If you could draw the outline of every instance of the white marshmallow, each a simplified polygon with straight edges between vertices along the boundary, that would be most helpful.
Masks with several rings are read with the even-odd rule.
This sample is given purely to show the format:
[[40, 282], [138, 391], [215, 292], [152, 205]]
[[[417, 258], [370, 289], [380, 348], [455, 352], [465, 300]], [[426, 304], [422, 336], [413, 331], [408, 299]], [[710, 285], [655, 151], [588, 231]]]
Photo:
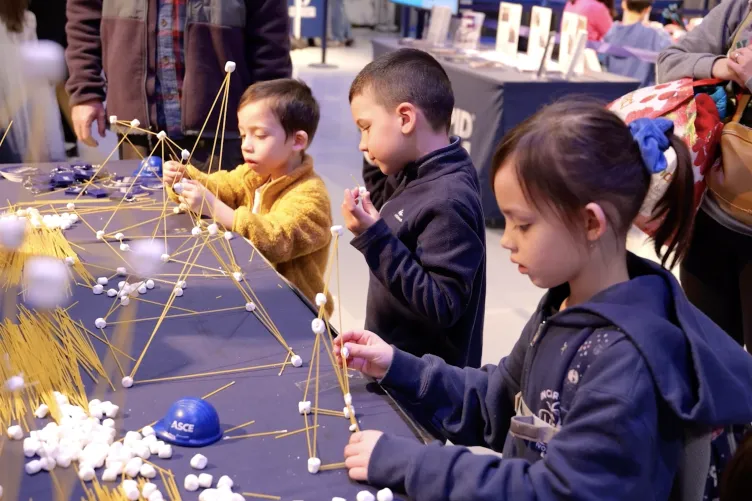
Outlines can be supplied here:
[[314, 320], [313, 318], [311, 325], [312, 331], [316, 334], [322, 334], [327, 331], [326, 330], [326, 326], [323, 320], [319, 318], [315, 318]]
[[24, 439], [23, 444], [24, 455], [29, 458], [34, 456], [41, 445], [37, 439], [32, 437], [28, 437]]
[[110, 468], [106, 468], [102, 475], [102, 481], [107, 482], [111, 482], [116, 481], [119, 475], [119, 473], [115, 470]]
[[141, 468], [143, 465], [143, 461], [140, 457], [135, 457], [128, 461], [124, 469], [124, 474], [130, 477], [134, 478], [138, 476]]
[[349, 406], [347, 406], [343, 408], [343, 413], [345, 418], [348, 419], [350, 418], [351, 412], [351, 407]]
[[360, 186], [358, 190], [359, 192], [359, 196], [364, 196], [367, 192], [367, 188], [366, 190], [365, 186]]
[[236, 282], [240, 282], [243, 280], [243, 276], [242, 272], [233, 272], [233, 277]]
[[148, 464], [144, 464], [140, 469], [140, 475], [145, 478], [150, 479], [151, 479], [155, 478], [157, 473], [155, 468], [152, 465]]
[[323, 293], [317, 293], [315, 297], [315, 304], [320, 307], [326, 305], [327, 301], [327, 296]]
[[114, 428], [115, 426], [115, 422], [113, 419], [109, 418], [106, 418], [102, 423], [103, 426], [109, 428]]
[[118, 289], [123, 291], [127, 284], [128, 286], [127, 282], [123, 281], [120, 281], [118, 284]]
[[210, 489], [203, 490], [199, 496], [199, 501], [222, 501], [220, 499], [218, 490], [210, 488]]
[[177, 282], [176, 286], [182, 288], [182, 289], [186, 289], [187, 287], [187, 282], [184, 280]]
[[300, 414], [302, 415], [306, 415], [310, 413], [311, 411], [311, 402], [309, 401], [300, 401], [298, 405], [298, 409]]
[[191, 154], [190, 153], [187, 149], [183, 149], [181, 153], [181, 158], [183, 161], [187, 161], [190, 157]]
[[23, 439], [24, 437], [23, 429], [18, 425], [12, 425], [7, 430], [7, 436], [12, 440], [18, 441]]
[[140, 126], [140, 122], [138, 119], [134, 119], [130, 122], [130, 126], [133, 128], [136, 128]]
[[118, 267], [116, 271], [119, 276], [127, 276], [127, 271], [125, 267]]
[[199, 481], [197, 476], [193, 474], [190, 474], [185, 477], [184, 482], [184, 486], [185, 490], [192, 492], [198, 490], [199, 486]]
[[191, 233], [194, 236], [198, 236], [201, 234], [201, 230], [202, 231], [200, 226], [196, 226], [192, 228]]
[[97, 240], [103, 240], [104, 238], [104, 231], [100, 230], [96, 232], [96, 236]]
[[234, 234], [230, 231], [226, 231], [224, 234], [224, 238], [228, 241], [232, 240], [234, 238]]
[[101, 329], [102, 329], [106, 328], [107, 324], [107, 323], [104, 319], [100, 317], [95, 320], [95, 324], [96, 328]]
[[124, 493], [126, 497], [129, 501], [137, 501], [140, 497], [141, 494], [139, 490], [138, 485], [134, 480], [124, 480], [122, 483], [122, 488]]
[[42, 468], [42, 464], [41, 460], [33, 460], [27, 463], [26, 462], [25, 469], [26, 473], [30, 475], [33, 475], [39, 472]]
[[190, 461], [191, 467], [195, 469], [202, 470], [207, 466], [208, 462], [207, 458], [201, 454], [195, 454]]
[[125, 296], [121, 298], [121, 306], [128, 306], [130, 303], [130, 298], [127, 296]]
[[121, 252], [125, 252], [130, 251], [130, 245], [126, 243], [122, 243], [121, 242], [120, 247]]
[[165, 263], [169, 262], [170, 258], [170, 255], [166, 253], [165, 253], [161, 255], [160, 258], [163, 263]]
[[99, 284], [96, 284], [92, 289], [93, 294], [98, 295], [99, 295], [103, 294], [104, 290], [103, 286]]
[[173, 208], [173, 213], [176, 214], [180, 214], [181, 212], [180, 208], [181, 207], [177, 206]]
[[227, 73], [231, 73], [235, 71], [236, 67], [236, 63], [232, 61], [227, 61], [225, 65], [225, 72]]
[[90, 403], [89, 410], [89, 415], [98, 419], [102, 419], [104, 416], [104, 412], [101, 406], [102, 405], [91, 405]]
[[157, 491], [152, 492], [147, 499], [147, 501], [164, 501], [164, 499], [162, 494], [159, 490], [155, 490]]
[[66, 207], [67, 207], [68, 210], [74, 210], [75, 208], [75, 203], [71, 202], [69, 202]]
[[84, 482], [88, 482], [92, 481], [95, 475], [94, 469], [90, 466], [84, 464], [79, 467], [78, 474], [79, 478]]
[[122, 378], [121, 383], [124, 388], [129, 388], [133, 386], [134, 382], [133, 378], [129, 376], [125, 376], [127, 377]]
[[349, 427], [349, 431], [352, 432], [358, 431], [357, 430], [357, 425], [353, 424], [352, 423]]
[[252, 302], [247, 302], [245, 306], [246, 311], [251, 312], [255, 311], [256, 307], [256, 305]]
[[350, 354], [349, 350], [346, 346], [342, 346], [340, 353], [342, 358], [346, 360], [347, 359], [348, 359]]
[[338, 497], [334, 497], [333, 496], [332, 501], [346, 501], [346, 499], [344, 498]]
[[133, 265], [135, 272], [143, 277], [156, 275], [160, 269], [163, 262], [163, 256], [166, 250], [164, 242], [160, 243], [159, 241], [150, 239], [136, 241], [132, 247], [132, 251], [137, 258], [131, 261]]
[[41, 462], [42, 468], [46, 471], [50, 472], [50, 471], [54, 470], [57, 465], [56, 461], [53, 457], [47, 456], [49, 457], [45, 457], [40, 460]]
[[158, 488], [156, 484], [149, 482], [148, 482], [143, 485], [141, 493], [144, 497], [148, 498], [149, 495], [158, 490]]
[[376, 497], [377, 501], [393, 501], [393, 495], [392, 491], [388, 488], [385, 488], [378, 491]]
[[75, 257], [69, 256], [65, 258], [65, 262], [68, 266], [72, 266], [75, 265], [76, 262]]
[[65, 264], [57, 259], [44, 256], [34, 256], [27, 259], [23, 270], [24, 286], [26, 290], [25, 299], [33, 308], [42, 309], [52, 309], [61, 305], [67, 299], [69, 288], [69, 273]]
[[142, 437], [140, 433], [135, 431], [128, 431], [124, 438], [124, 445], [132, 447], [136, 443], [140, 441]]
[[58, 466], [62, 468], [68, 468], [73, 460], [73, 453], [69, 451], [60, 451], [56, 457], [56, 461]]
[[124, 238], [124, 234], [120, 232], [119, 232], [115, 234], [114, 238], [119, 241], [120, 241]]
[[11, 249], [16, 249], [20, 247], [24, 240], [26, 231], [26, 223], [25, 219], [20, 219], [15, 215], [10, 216], [3, 216], [0, 220], [0, 246]]
[[308, 459], [308, 469], [309, 473], [314, 474], [318, 473], [319, 470], [321, 465], [321, 461], [320, 459], [315, 457], [312, 457]]
[[182, 297], [184, 293], [183, 289], [179, 287], [175, 287], [174, 292], [175, 296], [180, 297]]
[[141, 441], [132, 446], [136, 456], [144, 460], [148, 460], [151, 454], [149, 446]]
[[184, 213], [188, 212], [190, 209], [188, 205], [184, 203], [180, 203], [179, 206], [180, 211]]
[[352, 404], [352, 395], [349, 393], [345, 393], [344, 396], [344, 401], [347, 406], [353, 405]]
[[229, 501], [245, 501], [245, 497], [242, 494], [238, 493], [232, 493], [231, 497], [230, 497]]
[[76, 214], [71, 214], [70, 220], [72, 224], [78, 222], [79, 218], [80, 217]]
[[230, 476], [224, 475], [220, 477], [217, 483], [217, 488], [221, 488], [225, 487], [231, 489], [234, 485], [234, 483]]
[[117, 417], [119, 409], [119, 406], [115, 405], [110, 402], [104, 402], [103, 407], [104, 411], [107, 418], [113, 418]]
[[218, 234], [219, 228], [218, 230], [218, 225], [215, 223], [211, 223], [213, 224], [208, 225], [207, 229], [210, 235], [214, 236]]
[[151, 290], [155, 288], [155, 283], [153, 280], [149, 279], [150, 280], [147, 280], [145, 284], [147, 288], [147, 289]]
[[167, 135], [165, 131], [161, 131], [157, 133], [157, 138], [161, 141], [165, 140], [167, 137]]
[[160, 446], [160, 441], [155, 441], [153, 442], [149, 442], [148, 444], [150, 451], [151, 455], [158, 455], [159, 450]]
[[[163, 442], [159, 443], [158, 454], [159, 458], [163, 459], [167, 459], [171, 458], [173, 453], [171, 445]], [[204, 466], [196, 469], [203, 469], [206, 465], [206, 458], [200, 454], [191, 459], [191, 465], [192, 467], [195, 459], [199, 465], [200, 461], [196, 459], [199, 455], [203, 459]]]
[[339, 225], [335, 225], [330, 228], [331, 235], [336, 236], [341, 236], [345, 233], [344, 232], [343, 226]]
[[356, 496], [356, 500], [359, 501], [375, 501], [375, 497], [374, 496], [371, 492], [365, 490], [361, 490]]
[[145, 284], [140, 285], [137, 290], [139, 294], [144, 295], [142, 294], [146, 294], [148, 289], [147, 288]]
[[[158, 443], [158, 439], [156, 435], [147, 435], [149, 436], [145, 436], [142, 440], [142, 444], [143, 443], [148, 446], [151, 446], [152, 443]], [[157, 453], [152, 453], [155, 454]]]
[[109, 116], [109, 123], [112, 125], [116, 125], [117, 121], [118, 120], [116, 115], [113, 115]]
[[142, 428], [140, 434], [144, 437], [154, 436], [155, 435], [155, 431], [152, 426], [146, 426]]
[[203, 488], [210, 488], [213, 482], [213, 476], [210, 474], [205, 473], [201, 473], [198, 477], [199, 486]]
[[[182, 195], [183, 189], [183, 184], [179, 182], [175, 182], [177, 183], [173, 183], [172, 188], [173, 191], [178, 195]], [[178, 211], [180, 211], [180, 206], [178, 206]]]
[[35, 411], [34, 413], [35, 417], [39, 418], [41, 419], [46, 417], [49, 413], [49, 407], [45, 404], [41, 404]]
[[107, 292], [108, 297], [115, 297], [117, 294], [118, 296], [118, 291], [114, 289], [109, 289]]

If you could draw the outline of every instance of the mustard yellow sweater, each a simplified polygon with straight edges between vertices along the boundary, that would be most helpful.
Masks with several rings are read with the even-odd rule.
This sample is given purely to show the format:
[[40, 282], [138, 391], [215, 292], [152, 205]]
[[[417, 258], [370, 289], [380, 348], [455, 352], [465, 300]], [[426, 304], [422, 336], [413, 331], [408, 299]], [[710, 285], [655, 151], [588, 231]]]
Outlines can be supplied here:
[[[191, 166], [187, 166], [187, 173], [189, 177], [207, 187], [212, 193], [216, 192], [220, 200], [235, 211], [232, 230], [246, 238], [273, 264], [277, 271], [298, 287], [303, 294], [313, 302], [317, 293], [324, 291], [324, 275], [327, 263], [330, 243], [332, 238], [330, 230], [332, 223], [331, 206], [326, 187], [323, 181], [314, 171], [312, 157], [305, 155], [302, 164], [290, 174], [271, 181], [259, 175], [246, 165], [241, 165], [231, 171], [219, 171], [208, 175]], [[252, 213], [256, 189], [262, 186], [261, 203], [257, 214]], [[326, 314], [331, 315], [333, 308], [331, 295], [327, 294]], [[176, 194], [168, 189], [172, 199], [177, 200]]]

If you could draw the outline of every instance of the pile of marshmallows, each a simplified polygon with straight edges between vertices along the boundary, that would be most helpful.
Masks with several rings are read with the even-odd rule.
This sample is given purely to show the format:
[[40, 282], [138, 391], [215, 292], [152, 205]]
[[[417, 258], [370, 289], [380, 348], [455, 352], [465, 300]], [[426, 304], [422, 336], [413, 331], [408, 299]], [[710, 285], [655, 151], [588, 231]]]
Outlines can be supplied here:
[[[359, 492], [356, 496], [356, 501], [393, 501], [393, 493], [389, 488], [385, 488], [379, 491], [375, 497], [371, 492], [364, 490]], [[344, 498], [334, 497], [331, 501], [346, 501]]]
[[[42, 216], [38, 209], [34, 208], [18, 209], [15, 213], [3, 215], [0, 219], [0, 227], [5, 230], [14, 235], [23, 235], [27, 221], [33, 229], [42, 229], [40, 228], [68, 230], [79, 221], [79, 217], [76, 213], [50, 214], [46, 214]], [[67, 209], [71, 211], [75, 209], [75, 204], [67, 203]]]
[[[216, 488], [212, 488], [213, 482], [213, 475], [206, 473], [202, 473], [198, 475], [192, 474], [187, 475], [184, 480], [184, 489], [191, 492], [197, 491], [200, 487], [204, 489], [199, 496], [199, 501], [241, 501], [245, 498], [239, 493], [235, 493], [231, 490], [234, 484], [232, 480], [229, 476], [221, 476], [217, 482]], [[207, 458], [201, 454], [197, 454], [192, 458], [190, 463], [192, 468], [199, 470], [203, 470], [206, 466], [208, 462]]]

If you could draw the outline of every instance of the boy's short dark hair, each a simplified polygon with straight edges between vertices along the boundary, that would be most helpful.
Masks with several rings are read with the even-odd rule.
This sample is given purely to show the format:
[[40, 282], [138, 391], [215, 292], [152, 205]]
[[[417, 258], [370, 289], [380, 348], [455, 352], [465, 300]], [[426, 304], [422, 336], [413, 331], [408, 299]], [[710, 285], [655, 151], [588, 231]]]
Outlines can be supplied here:
[[311, 90], [304, 82], [294, 79], [277, 79], [266, 81], [258, 82], [248, 87], [242, 95], [238, 106], [238, 110], [251, 103], [263, 100], [269, 100], [272, 112], [279, 121], [288, 138], [297, 131], [307, 132], [309, 145], [312, 141], [316, 131], [320, 117], [319, 104], [312, 94]]
[[454, 97], [451, 84], [446, 73], [438, 61], [426, 52], [415, 49], [404, 48], [378, 57], [362, 69], [351, 85], [349, 96], [350, 103], [355, 96], [363, 94], [366, 90], [370, 90], [379, 104], [388, 108], [392, 108], [403, 102], [411, 103], [421, 110], [434, 130], [449, 130], [454, 104]]
[[645, 9], [652, 8], [653, 4], [653, 0], [626, 0], [626, 6], [629, 11], [636, 12], [640, 12], [640, 13], [645, 11]]

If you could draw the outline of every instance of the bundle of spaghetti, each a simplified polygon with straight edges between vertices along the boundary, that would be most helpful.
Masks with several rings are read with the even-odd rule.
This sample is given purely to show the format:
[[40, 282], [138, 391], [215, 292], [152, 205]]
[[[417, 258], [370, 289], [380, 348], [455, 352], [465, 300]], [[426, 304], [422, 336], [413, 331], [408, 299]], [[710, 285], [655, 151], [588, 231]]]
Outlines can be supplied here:
[[101, 484], [95, 475], [89, 486], [82, 482], [82, 484], [85, 494], [81, 499], [81, 501], [129, 501], [120, 485], [112, 488]]

